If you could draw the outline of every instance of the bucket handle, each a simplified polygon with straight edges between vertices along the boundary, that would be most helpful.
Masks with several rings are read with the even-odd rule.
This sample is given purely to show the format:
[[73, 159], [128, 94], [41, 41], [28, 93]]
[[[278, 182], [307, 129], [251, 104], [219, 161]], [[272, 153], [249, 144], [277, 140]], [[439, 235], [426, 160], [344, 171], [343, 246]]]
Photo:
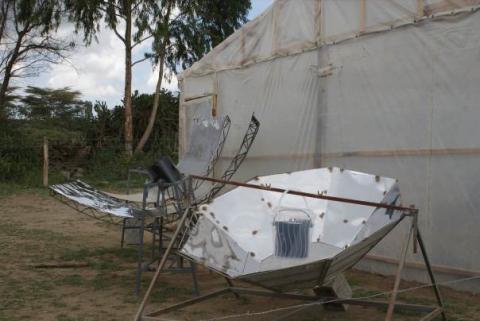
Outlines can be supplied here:
[[275, 208], [275, 215], [273, 219], [273, 224], [275, 224], [278, 216], [282, 209], [286, 210], [291, 209], [289, 210], [294, 210], [302, 213], [306, 215], [312, 226], [313, 224], [310, 214], [308, 212], [310, 211], [311, 213], [311, 209], [309, 207], [305, 197], [302, 197], [303, 200], [305, 204], [305, 208], [300, 208], [282, 207], [281, 204], [285, 195], [288, 194], [289, 190], [285, 190], [279, 200], [276, 207]]

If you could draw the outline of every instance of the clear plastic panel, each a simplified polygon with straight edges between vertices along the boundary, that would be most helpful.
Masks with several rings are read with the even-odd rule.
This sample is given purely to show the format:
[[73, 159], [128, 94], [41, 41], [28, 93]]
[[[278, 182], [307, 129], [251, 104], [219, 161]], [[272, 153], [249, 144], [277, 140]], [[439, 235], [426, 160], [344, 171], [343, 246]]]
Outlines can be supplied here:
[[[366, 24], [367, 34], [359, 36], [360, 24], [360, 1], [327, 0], [323, 2], [323, 37], [332, 37], [332, 42], [320, 48], [304, 48], [304, 52], [291, 50], [281, 57], [272, 55], [271, 59], [235, 69], [217, 70], [219, 109], [226, 114], [255, 113], [263, 125], [249, 156], [237, 175], [237, 180], [276, 173], [328, 166], [335, 166], [398, 179], [404, 205], [414, 204], [420, 209], [419, 226], [422, 232], [433, 264], [463, 271], [480, 271], [480, 256], [471, 254], [480, 244], [479, 222], [480, 140], [479, 112], [480, 92], [480, 13], [478, 0], [425, 0], [424, 14], [431, 15], [416, 23], [407, 17], [418, 10], [416, 1], [406, 0], [383, 1], [367, 0]], [[404, 226], [391, 232], [374, 250], [373, 254], [393, 259], [397, 258], [404, 235]], [[295, 25], [304, 23], [297, 15], [303, 8], [284, 13], [284, 25]], [[377, 24], [386, 26], [381, 32], [368, 33], [368, 28]], [[290, 36], [293, 43], [301, 42], [296, 36], [305, 37], [306, 44], [309, 40], [306, 32]], [[409, 250], [409, 261], [420, 261], [420, 257], [412, 255]], [[419, 270], [415, 273], [420, 280], [425, 271]], [[389, 24], [403, 18], [403, 24]], [[234, 141], [241, 133], [228, 138]], [[230, 161], [223, 158], [220, 166]], [[267, 34], [261, 41], [271, 40]], [[289, 43], [285, 36], [280, 43]], [[351, 39], [344, 35], [353, 32]]]

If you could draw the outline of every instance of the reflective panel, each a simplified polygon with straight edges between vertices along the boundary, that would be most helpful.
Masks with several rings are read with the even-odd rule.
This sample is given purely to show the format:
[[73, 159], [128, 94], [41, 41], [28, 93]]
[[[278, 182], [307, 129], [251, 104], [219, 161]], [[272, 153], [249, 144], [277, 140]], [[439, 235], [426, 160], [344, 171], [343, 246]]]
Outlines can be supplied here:
[[79, 180], [63, 184], [53, 185], [49, 187], [52, 191], [70, 200], [82, 205], [96, 210], [103, 213], [125, 218], [132, 218], [134, 208], [130, 207], [124, 202], [113, 198], [97, 190], [91, 186]]
[[[238, 278], [269, 288], [281, 290], [315, 286], [319, 281], [320, 276], [329, 277], [352, 266], [376, 244], [401, 220], [402, 216], [400, 212], [354, 204], [343, 203], [247, 188], [239, 187], [215, 199], [211, 204], [203, 205], [199, 208], [199, 217], [183, 247], [181, 252], [192, 259], [233, 278]], [[251, 180], [250, 184], [269, 186], [290, 190], [380, 203], [399, 204], [399, 188], [395, 179], [335, 168], [323, 168], [261, 177]]]

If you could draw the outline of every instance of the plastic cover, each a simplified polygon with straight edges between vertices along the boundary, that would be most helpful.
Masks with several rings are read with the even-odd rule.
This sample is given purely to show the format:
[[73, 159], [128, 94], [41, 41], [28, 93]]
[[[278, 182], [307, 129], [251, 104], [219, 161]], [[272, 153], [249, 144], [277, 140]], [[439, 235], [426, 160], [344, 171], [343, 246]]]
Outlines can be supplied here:
[[[277, 0], [264, 14], [244, 26], [192, 67], [181, 75], [181, 131], [183, 148], [189, 114], [197, 107], [185, 103], [192, 97], [204, 94], [216, 95], [218, 112], [231, 115], [233, 129], [247, 123], [244, 119], [253, 112], [262, 123], [262, 128], [248, 158], [236, 176], [237, 181], [263, 175], [329, 166], [336, 166], [400, 179], [405, 205], [414, 204], [420, 209], [419, 226], [423, 234], [432, 264], [453, 273], [440, 275], [443, 279], [477, 274], [480, 269], [480, 255], [470, 255], [480, 245], [480, 198], [478, 185], [480, 180], [480, 105], [480, 23], [479, 0], [387, 0]], [[400, 229], [387, 237], [373, 252], [378, 257], [397, 259], [405, 232]], [[234, 130], [230, 133], [217, 173], [229, 162], [244, 130]], [[469, 281], [457, 285], [465, 289], [479, 291], [480, 281]], [[372, 263], [363, 266], [378, 272], [393, 272]], [[425, 271], [415, 270], [410, 278], [424, 280]], [[409, 262], [422, 261], [409, 251]]]

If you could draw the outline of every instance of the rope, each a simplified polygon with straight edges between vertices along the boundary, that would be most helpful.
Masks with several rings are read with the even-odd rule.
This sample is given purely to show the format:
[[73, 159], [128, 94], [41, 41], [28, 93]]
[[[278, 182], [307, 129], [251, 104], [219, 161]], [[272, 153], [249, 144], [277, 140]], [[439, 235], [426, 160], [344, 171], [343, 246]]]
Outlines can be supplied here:
[[[265, 315], [273, 313], [313, 306], [321, 305], [338, 302], [344, 299], [334, 299], [327, 301], [315, 302], [284, 307], [269, 310], [258, 312], [250, 312], [239, 314], [234, 314], [220, 317], [201, 320], [202, 321], [218, 321], [245, 317], [246, 318]], [[465, 278], [442, 282], [435, 283], [438, 285], [449, 285], [463, 282], [473, 280], [480, 279], [480, 276], [475, 276], [473, 277]], [[392, 294], [395, 291], [390, 291], [386, 292], [383, 292], [367, 296], [352, 298], [352, 300], [363, 300], [375, 298], [381, 296]], [[427, 284], [423, 285], [399, 290], [396, 292], [397, 294], [402, 293], [409, 292], [420, 289], [427, 288], [434, 286], [434, 284]]]

